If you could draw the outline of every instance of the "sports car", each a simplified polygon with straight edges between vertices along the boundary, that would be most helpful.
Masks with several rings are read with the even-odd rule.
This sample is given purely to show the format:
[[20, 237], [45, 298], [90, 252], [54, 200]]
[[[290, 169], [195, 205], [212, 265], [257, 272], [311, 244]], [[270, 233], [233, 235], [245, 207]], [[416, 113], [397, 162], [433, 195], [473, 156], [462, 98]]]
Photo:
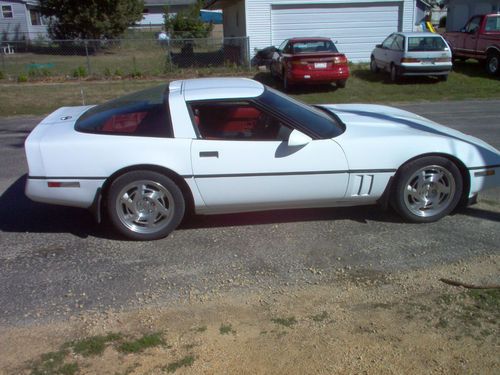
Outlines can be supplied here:
[[293, 208], [366, 205], [377, 203], [394, 208], [405, 220], [422, 223], [435, 221], [450, 213], [456, 206], [473, 200], [481, 190], [500, 185], [500, 152], [483, 141], [440, 125], [410, 112], [386, 106], [355, 104], [331, 105], [307, 105], [253, 80], [241, 78], [205, 78], [171, 82], [95, 106], [62, 107], [43, 119], [28, 136], [25, 147], [29, 169], [26, 187], [26, 195], [35, 201], [85, 208], [93, 211], [99, 220], [106, 215], [121, 234], [137, 241], [163, 238], [176, 228], [187, 213], [210, 214]]

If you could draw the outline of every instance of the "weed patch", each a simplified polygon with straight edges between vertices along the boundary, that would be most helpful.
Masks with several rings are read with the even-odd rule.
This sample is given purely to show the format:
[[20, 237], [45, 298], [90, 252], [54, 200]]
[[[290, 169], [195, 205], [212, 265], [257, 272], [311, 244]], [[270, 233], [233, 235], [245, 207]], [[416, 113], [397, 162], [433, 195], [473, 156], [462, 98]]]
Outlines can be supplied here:
[[219, 331], [221, 335], [230, 334], [230, 333], [234, 334], [236, 333], [235, 329], [234, 331], [231, 324], [224, 325], [226, 324], [221, 324]]
[[154, 334], [145, 335], [139, 339], [127, 342], [124, 342], [118, 346], [118, 350], [124, 353], [138, 353], [143, 351], [149, 348], [158, 346], [165, 345], [165, 343], [160, 333], [152, 333]]
[[328, 319], [329, 316], [327, 312], [325, 311], [322, 312], [322, 313], [314, 315], [310, 317], [313, 321], [317, 322], [321, 322], [327, 319]]
[[104, 352], [107, 343], [119, 340], [122, 336], [119, 334], [111, 333], [105, 336], [95, 336], [71, 343], [72, 348], [75, 353], [83, 355], [85, 357], [91, 356], [100, 355]]
[[163, 370], [165, 370], [169, 373], [173, 373], [174, 372], [178, 369], [182, 367], [189, 367], [193, 365], [195, 359], [193, 355], [189, 355], [187, 356], [186, 356], [180, 360], [175, 362], [173, 362], [164, 367]]
[[46, 353], [41, 356], [40, 360], [35, 363], [34, 364], [31, 370], [31, 375], [50, 375], [54, 374], [63, 375], [71, 375], [76, 374], [79, 368], [77, 363], [64, 363], [65, 358], [69, 355], [69, 351], [65, 349], [59, 351]]
[[289, 328], [296, 324], [297, 322], [296, 318], [292, 316], [293, 317], [283, 318], [272, 318], [271, 321], [276, 324], [284, 326], [288, 328]]

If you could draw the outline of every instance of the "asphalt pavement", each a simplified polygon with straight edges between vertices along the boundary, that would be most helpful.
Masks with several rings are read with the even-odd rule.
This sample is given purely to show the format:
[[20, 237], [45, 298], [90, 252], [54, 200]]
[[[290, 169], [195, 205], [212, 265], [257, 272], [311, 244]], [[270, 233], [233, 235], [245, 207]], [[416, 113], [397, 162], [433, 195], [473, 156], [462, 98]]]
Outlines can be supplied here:
[[[245, 214], [192, 217], [170, 236], [162, 240], [151, 242], [125, 241], [117, 237], [109, 226], [95, 224], [90, 214], [84, 210], [40, 204], [27, 200], [23, 191], [27, 168], [23, 147], [24, 139], [40, 117], [0, 118], [0, 295], [0, 324], [23, 324], [63, 319], [91, 311], [117, 310], [156, 305], [163, 306], [211, 296], [227, 290], [276, 290], [290, 286], [306, 286], [312, 283], [334, 283], [341, 273], [357, 277], [377, 277], [402, 270], [422, 268], [438, 264], [460, 262], [478, 256], [498, 254], [500, 246], [500, 188], [483, 195], [479, 204], [462, 210], [435, 223], [422, 225], [403, 223], [397, 215], [374, 206], [367, 207], [277, 211]], [[500, 100], [407, 104], [398, 106], [485, 140], [500, 150]]]

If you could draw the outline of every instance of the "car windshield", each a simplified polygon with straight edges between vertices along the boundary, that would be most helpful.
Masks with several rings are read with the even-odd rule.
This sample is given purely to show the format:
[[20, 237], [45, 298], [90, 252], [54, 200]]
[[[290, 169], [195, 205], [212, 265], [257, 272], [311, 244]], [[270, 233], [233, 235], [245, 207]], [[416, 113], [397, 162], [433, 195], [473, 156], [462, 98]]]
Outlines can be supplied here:
[[306, 40], [304, 41], [300, 41], [292, 43], [292, 52], [295, 54], [305, 53], [324, 52], [338, 52], [338, 51], [333, 42], [329, 40]]
[[168, 90], [168, 84], [164, 84], [159, 86], [130, 94], [94, 107], [85, 112], [76, 122], [75, 127], [77, 131], [94, 133], [155, 136], [171, 136], [171, 130], [168, 107], [165, 103], [165, 94]]
[[427, 36], [423, 37], [417, 36], [419, 37], [408, 37], [408, 51], [412, 52], [419, 51], [443, 51], [448, 49], [448, 47], [444, 41], [441, 36]]
[[287, 118], [292, 119], [298, 126], [299, 130], [303, 131], [317, 138], [324, 139], [335, 137], [343, 133], [345, 129], [343, 125], [337, 117], [332, 113], [318, 109], [288, 96], [276, 90], [266, 86], [263, 94], [257, 100], [271, 110], [278, 112]]

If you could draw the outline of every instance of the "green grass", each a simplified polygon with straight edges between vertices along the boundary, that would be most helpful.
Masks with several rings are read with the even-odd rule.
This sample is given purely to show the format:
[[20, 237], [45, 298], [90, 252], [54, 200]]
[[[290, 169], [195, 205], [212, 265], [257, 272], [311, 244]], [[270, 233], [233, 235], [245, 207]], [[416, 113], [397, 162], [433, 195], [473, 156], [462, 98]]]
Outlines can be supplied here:
[[193, 355], [188, 355], [178, 361], [174, 362], [173, 362], [164, 367], [163, 370], [165, 370], [169, 373], [173, 373], [174, 372], [178, 369], [182, 367], [188, 367], [193, 365], [195, 359]]
[[235, 329], [234, 331], [231, 324], [221, 324], [220, 328], [219, 329], [220, 334], [223, 335], [230, 334], [230, 333], [234, 334], [236, 333]]
[[117, 348], [120, 351], [124, 353], [138, 353], [143, 351], [149, 348], [158, 346], [165, 345], [165, 343], [162, 337], [161, 333], [151, 333], [153, 334], [145, 335], [138, 339], [131, 341], [121, 343]]
[[33, 364], [31, 371], [31, 375], [73, 375], [77, 373], [79, 368], [77, 363], [63, 363], [69, 352], [64, 349], [59, 351], [46, 353], [41, 356], [40, 360]]
[[100, 355], [104, 352], [107, 343], [119, 340], [122, 335], [118, 334], [111, 333], [105, 336], [95, 336], [78, 341], [73, 342], [70, 344], [76, 354], [82, 355], [85, 357], [91, 356]]
[[293, 317], [281, 318], [272, 318], [271, 321], [276, 324], [284, 326], [288, 328], [289, 328], [296, 324], [297, 322], [296, 318], [292, 316]]
[[322, 313], [314, 315], [310, 317], [313, 321], [317, 322], [321, 322], [327, 319], [328, 319], [329, 316], [327, 312], [325, 311], [322, 312]]
[[[367, 65], [352, 65], [351, 76], [345, 89], [337, 89], [333, 86], [314, 86], [299, 88], [290, 94], [307, 103], [385, 103], [448, 100], [500, 98], [500, 82], [498, 77], [490, 77], [483, 73], [483, 68], [473, 61], [457, 65], [447, 82], [440, 82], [435, 79], [423, 77], [405, 79], [400, 83], [390, 83], [386, 74], [382, 73], [374, 74], [370, 72]], [[273, 81], [269, 73], [241, 71], [230, 68], [202, 68], [178, 70], [162, 76], [162, 78], [134, 80], [126, 79], [117, 80], [113, 79], [97, 81], [93, 80], [72, 80], [61, 82], [35, 83], [31, 82], [20, 83], [4, 80], [0, 83], [0, 116], [23, 115], [45, 115], [62, 106], [80, 105], [84, 102], [88, 104], [98, 104], [121, 95], [156, 85], [162, 82], [178, 79], [205, 76], [236, 75], [252, 77], [266, 84], [281, 89], [281, 83]], [[133, 65], [126, 69], [117, 64], [108, 64], [102, 71], [113, 76], [114, 72], [122, 70], [128, 74], [150, 77], [140, 68], [140, 64], [136, 61], [137, 71], [133, 72]], [[68, 74], [85, 65], [78, 63], [71, 67]]]

